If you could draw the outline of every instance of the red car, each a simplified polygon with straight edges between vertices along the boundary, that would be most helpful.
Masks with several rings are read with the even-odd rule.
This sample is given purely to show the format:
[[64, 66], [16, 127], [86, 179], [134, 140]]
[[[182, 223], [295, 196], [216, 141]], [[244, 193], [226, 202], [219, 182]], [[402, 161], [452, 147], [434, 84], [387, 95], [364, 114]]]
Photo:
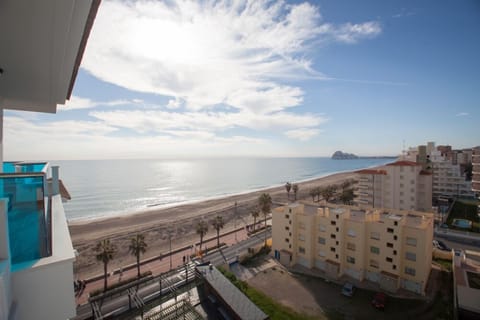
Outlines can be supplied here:
[[373, 298], [371, 304], [376, 308], [382, 310], [384, 310], [386, 303], [386, 295], [383, 293], [376, 293]]

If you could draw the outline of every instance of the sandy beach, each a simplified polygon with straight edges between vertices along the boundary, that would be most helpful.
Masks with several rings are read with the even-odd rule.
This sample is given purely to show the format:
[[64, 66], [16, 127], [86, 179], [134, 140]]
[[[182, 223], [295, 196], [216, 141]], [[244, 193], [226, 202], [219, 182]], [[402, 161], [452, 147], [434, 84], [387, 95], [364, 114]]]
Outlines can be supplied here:
[[[131, 237], [137, 233], [143, 233], [149, 248], [143, 258], [157, 256], [168, 251], [169, 245], [169, 234], [171, 234], [173, 248], [198, 242], [199, 238], [195, 231], [195, 227], [198, 221], [203, 218], [209, 221], [209, 229], [206, 237], [214, 236], [215, 232], [210, 222], [216, 215], [221, 215], [226, 223], [222, 232], [244, 225], [254, 221], [250, 214], [258, 202], [258, 197], [265, 192], [270, 194], [274, 203], [273, 207], [289, 202], [285, 186], [281, 186], [248, 193], [230, 196], [167, 208], [154, 208], [128, 215], [92, 220], [69, 222], [69, 227], [73, 244], [79, 255], [74, 265], [75, 277], [84, 279], [102, 273], [102, 265], [95, 260], [94, 247], [99, 240], [107, 238], [117, 246], [117, 253], [109, 268], [116, 268], [134, 262], [134, 257], [128, 253], [128, 248]], [[309, 198], [309, 190], [314, 187], [341, 183], [346, 180], [355, 178], [355, 172], [344, 172], [300, 183], [297, 199]], [[294, 200], [293, 191], [290, 191], [290, 201]], [[236, 215], [238, 219], [235, 219], [235, 202], [237, 202]]]

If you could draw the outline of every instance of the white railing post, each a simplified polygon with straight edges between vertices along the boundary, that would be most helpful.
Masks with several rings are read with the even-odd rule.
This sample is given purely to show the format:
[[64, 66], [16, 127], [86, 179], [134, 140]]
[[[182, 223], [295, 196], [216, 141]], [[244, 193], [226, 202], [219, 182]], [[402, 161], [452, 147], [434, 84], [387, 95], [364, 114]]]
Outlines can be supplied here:
[[52, 196], [60, 194], [59, 193], [59, 166], [53, 166], [51, 167], [52, 171]]

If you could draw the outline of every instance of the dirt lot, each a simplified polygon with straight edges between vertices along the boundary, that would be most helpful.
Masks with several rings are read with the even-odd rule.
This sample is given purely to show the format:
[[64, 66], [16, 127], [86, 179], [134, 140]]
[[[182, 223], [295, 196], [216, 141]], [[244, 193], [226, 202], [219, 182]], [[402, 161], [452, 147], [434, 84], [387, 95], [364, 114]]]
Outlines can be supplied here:
[[387, 305], [385, 311], [379, 311], [372, 307], [370, 303], [374, 292], [358, 288], [352, 299], [341, 295], [341, 286], [336, 284], [315, 278], [290, 274], [282, 268], [276, 267], [259, 273], [248, 281], [248, 284], [263, 292], [277, 301], [292, 308], [298, 312], [324, 319], [392, 319], [404, 319], [410, 317], [417, 319], [435, 319], [434, 310], [425, 301], [408, 299], [388, 298]]

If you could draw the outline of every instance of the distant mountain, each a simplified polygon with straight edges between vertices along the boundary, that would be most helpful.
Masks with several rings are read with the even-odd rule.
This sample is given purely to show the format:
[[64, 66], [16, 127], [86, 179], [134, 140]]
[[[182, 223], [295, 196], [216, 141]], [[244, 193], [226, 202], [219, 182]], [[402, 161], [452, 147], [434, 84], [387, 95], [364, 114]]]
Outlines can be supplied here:
[[359, 157], [354, 154], [348, 153], [344, 153], [341, 151], [336, 151], [332, 156], [331, 158], [335, 160], [339, 160], [354, 159], [358, 159]]

